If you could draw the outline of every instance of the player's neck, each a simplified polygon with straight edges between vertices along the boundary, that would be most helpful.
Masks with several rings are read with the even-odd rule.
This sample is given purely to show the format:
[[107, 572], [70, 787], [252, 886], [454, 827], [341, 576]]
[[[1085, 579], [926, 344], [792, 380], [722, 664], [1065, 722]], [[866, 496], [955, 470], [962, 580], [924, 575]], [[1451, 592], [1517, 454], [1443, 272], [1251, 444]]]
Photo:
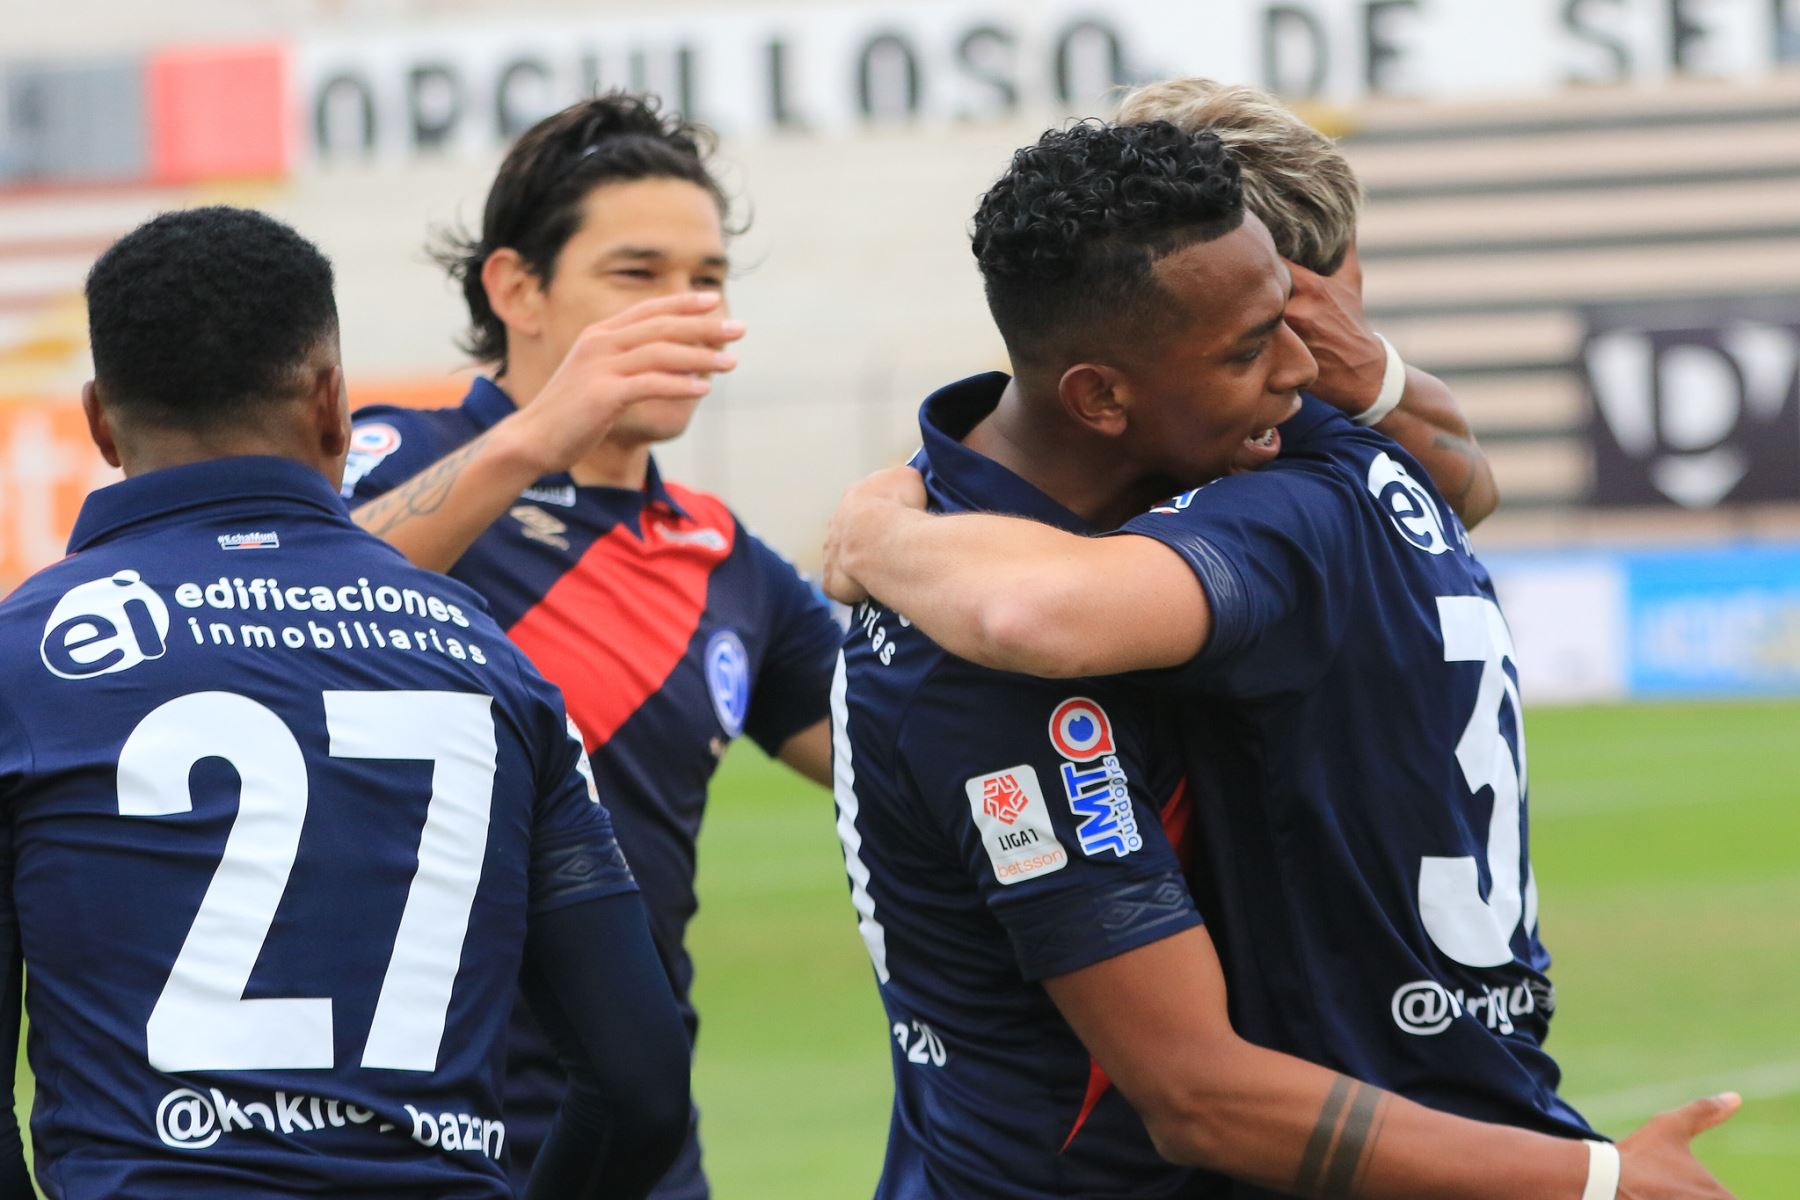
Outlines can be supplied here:
[[651, 453], [651, 443], [641, 441], [621, 444], [609, 438], [601, 442], [575, 463], [570, 470], [571, 479], [579, 486], [598, 486], [639, 489], [646, 484]]
[[1097, 529], [1114, 529], [1142, 511], [1161, 494], [1145, 482], [1135, 465], [1108, 454], [1106, 446], [1097, 446], [1093, 435], [1027, 411], [1028, 405], [1016, 382], [1009, 384], [997, 407], [963, 439], [966, 446], [1008, 469]]

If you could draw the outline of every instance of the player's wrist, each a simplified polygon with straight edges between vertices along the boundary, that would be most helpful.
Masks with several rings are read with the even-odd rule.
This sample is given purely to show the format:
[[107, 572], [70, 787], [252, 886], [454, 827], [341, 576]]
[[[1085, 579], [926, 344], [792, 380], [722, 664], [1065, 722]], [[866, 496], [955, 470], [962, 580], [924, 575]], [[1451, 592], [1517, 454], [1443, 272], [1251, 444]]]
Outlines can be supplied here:
[[525, 479], [525, 486], [543, 476], [568, 470], [573, 457], [559, 452], [558, 440], [553, 430], [546, 428], [540, 410], [527, 407], [508, 416], [493, 426], [488, 435], [491, 446], [490, 452], [496, 464], [511, 474]]
[[1379, 333], [1373, 333], [1384, 352], [1381, 380], [1374, 400], [1360, 411], [1351, 415], [1351, 420], [1360, 426], [1369, 427], [1377, 424], [1388, 416], [1400, 403], [1406, 386], [1406, 366], [1398, 351], [1389, 340]]
[[1588, 1170], [1585, 1188], [1580, 1200], [1617, 1200], [1621, 1175], [1621, 1161], [1619, 1149], [1611, 1143], [1590, 1139], [1586, 1144], [1588, 1155]]

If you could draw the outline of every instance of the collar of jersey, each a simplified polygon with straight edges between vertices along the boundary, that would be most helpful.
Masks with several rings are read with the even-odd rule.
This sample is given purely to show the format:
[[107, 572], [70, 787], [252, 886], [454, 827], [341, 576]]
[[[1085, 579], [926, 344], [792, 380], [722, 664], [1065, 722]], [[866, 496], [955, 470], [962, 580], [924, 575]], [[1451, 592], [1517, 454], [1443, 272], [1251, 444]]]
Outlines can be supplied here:
[[948, 385], [928, 396], [919, 413], [923, 447], [915, 463], [926, 475], [927, 488], [938, 508], [950, 511], [986, 511], [1018, 515], [1073, 532], [1094, 533], [1092, 526], [1012, 471], [963, 445], [961, 439], [994, 408], [1011, 377], [1001, 372], [989, 372]]
[[1354, 428], [1340, 410], [1310, 393], [1302, 392], [1300, 410], [1280, 426], [1283, 450], [1298, 449], [1316, 435], [1335, 418], [1349, 428]]
[[[645, 485], [640, 489], [593, 485], [575, 485], [569, 473], [563, 472], [541, 477], [534, 486], [545, 488], [572, 486], [585, 498], [596, 502], [616, 519], [634, 521], [638, 512], [649, 505], [659, 505], [681, 519], [691, 519], [687, 512], [666, 488], [653, 455], [649, 461]], [[500, 386], [484, 375], [475, 379], [463, 403], [463, 409], [483, 432], [517, 410], [514, 401]]]
[[68, 546], [70, 554], [82, 550], [131, 526], [155, 521], [195, 509], [221, 507], [237, 501], [253, 502], [260, 511], [310, 507], [349, 522], [342, 500], [321, 473], [299, 462], [279, 457], [247, 456], [218, 459], [155, 470], [102, 488], [87, 496], [76, 522]]

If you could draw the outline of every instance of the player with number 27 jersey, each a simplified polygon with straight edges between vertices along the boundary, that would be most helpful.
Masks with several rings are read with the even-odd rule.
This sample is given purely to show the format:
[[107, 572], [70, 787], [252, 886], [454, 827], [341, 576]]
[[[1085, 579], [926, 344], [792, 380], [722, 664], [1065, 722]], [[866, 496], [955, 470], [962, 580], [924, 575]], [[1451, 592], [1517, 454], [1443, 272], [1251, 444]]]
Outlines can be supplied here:
[[82, 512], [68, 558], [33, 577], [0, 607], [0, 797], [7, 803], [5, 921], [21, 941], [29, 978], [30, 1054], [38, 1085], [32, 1121], [41, 1183], [52, 1196], [168, 1198], [281, 1195], [504, 1197], [506, 1136], [499, 1095], [505, 1029], [529, 917], [635, 888], [556, 692], [535, 673], [461, 584], [417, 569], [352, 524], [327, 479], [305, 465], [277, 458], [238, 458], [156, 470], [95, 493]]
[[1554, 1005], [1528, 852], [1525, 743], [1514, 650], [1488, 574], [1471, 552], [1463, 528], [1419, 465], [1394, 443], [1310, 397], [1282, 428], [1282, 456], [1258, 473], [1229, 477], [1156, 508], [1121, 531], [1158, 539], [1179, 553], [1200, 579], [1213, 615], [1212, 635], [1198, 655], [1159, 686], [1184, 700], [1184, 739], [1199, 847], [1193, 882], [1229, 982], [1233, 1025], [1249, 1040], [1321, 1063], [1442, 1110], [1565, 1136], [1592, 1137], [1588, 1124], [1556, 1094], [1560, 1071], [1542, 1047]]

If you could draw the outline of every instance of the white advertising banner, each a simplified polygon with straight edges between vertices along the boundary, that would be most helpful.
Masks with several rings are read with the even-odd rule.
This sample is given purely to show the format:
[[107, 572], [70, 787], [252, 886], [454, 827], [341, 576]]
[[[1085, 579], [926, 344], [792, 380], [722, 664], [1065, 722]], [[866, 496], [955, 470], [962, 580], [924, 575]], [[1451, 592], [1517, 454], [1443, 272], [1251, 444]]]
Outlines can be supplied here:
[[383, 32], [366, 29], [319, 34], [298, 42], [295, 69], [307, 153], [320, 162], [493, 152], [542, 115], [598, 88], [650, 89], [727, 135], [842, 134], [887, 126], [991, 120], [1022, 113], [1101, 113], [1115, 84], [1191, 73], [1256, 84], [1295, 99], [1345, 103], [1372, 96], [1522, 95], [1571, 86], [1656, 81], [1674, 76], [1751, 77], [1800, 59], [1800, 0], [1114, 0], [1003, 0], [971, 4], [961, 0], [892, 1], [800, 7], [745, 5], [655, 15], [490, 19]]

